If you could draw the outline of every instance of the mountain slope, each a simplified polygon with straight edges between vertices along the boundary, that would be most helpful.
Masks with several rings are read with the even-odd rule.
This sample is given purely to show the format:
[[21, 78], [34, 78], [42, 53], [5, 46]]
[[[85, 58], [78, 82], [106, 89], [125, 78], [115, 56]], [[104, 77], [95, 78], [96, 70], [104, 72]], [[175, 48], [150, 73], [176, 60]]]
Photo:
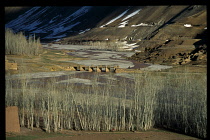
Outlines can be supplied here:
[[[127, 41], [127, 43], [135, 43], [137, 47], [133, 50], [137, 52], [129, 59], [134, 59], [140, 61], [152, 63], [169, 64], [199, 64], [206, 64], [207, 18], [206, 5], [173, 5], [171, 6], [94, 6], [60, 7], [32, 7], [14, 18], [13, 20], [7, 20], [5, 27], [8, 28], [12, 28], [15, 32], [24, 31], [26, 35], [35, 34], [41, 38], [41, 41], [56, 41], [60, 40], [61, 43], [66, 44], [78, 43], [89, 41], [105, 41], [118, 42]], [[9, 15], [6, 11], [6, 17]]]
[[89, 40], [104, 40], [108, 35], [110, 39], [121, 39], [126, 37], [131, 40], [144, 39], [149, 39], [156, 34], [159, 30], [164, 28], [169, 24], [179, 23], [183, 24], [188, 23], [206, 26], [206, 15], [204, 14], [203, 18], [196, 22], [192, 20], [194, 15], [195, 16], [201, 12], [205, 13], [206, 7], [204, 6], [190, 6], [184, 5], [186, 6], [120, 6], [122, 7], [114, 6], [91, 6], [57, 7], [32, 7], [28, 9], [25, 13], [21, 13], [18, 17], [8, 21], [8, 16], [12, 16], [7, 13], [8, 9], [9, 8], [5, 8], [6, 23], [5, 26], [7, 28], [12, 28], [15, 32], [22, 31], [31, 34], [35, 33], [42, 38], [40, 40], [49, 39], [58, 39], [70, 36], [74, 37], [70, 39], [79, 39], [81, 38]]
[[[94, 27], [101, 19], [117, 8], [118, 7], [111, 7], [113, 6], [105, 7], [95, 7], [91, 6], [63, 7], [53, 7], [47, 6], [49, 7], [32, 7], [27, 11], [16, 18], [6, 23], [5, 27], [7, 28], [11, 28], [16, 32], [23, 31], [27, 33], [25, 34], [31, 34], [35, 33], [42, 38], [41, 39], [41, 40], [48, 39], [57, 39], [71, 35], [74, 35], [79, 33], [79, 31]], [[97, 12], [100, 8], [100, 12], [98, 14]]]
[[[191, 8], [194, 6], [147, 6], [145, 7], [128, 7], [126, 8], [122, 11], [120, 13], [116, 14], [118, 12], [114, 11], [111, 15], [116, 15], [114, 16], [108, 16], [107, 20], [103, 20], [103, 21], [99, 23], [98, 27], [93, 29], [85, 34], [80, 35], [68, 38], [71, 39], [77, 39], [84, 38], [87, 40], [103, 40], [107, 38], [108, 37], [110, 37], [110, 39], [122, 39], [126, 37], [131, 40], [145, 39], [149, 39], [161, 29], [162, 29], [169, 24], [174, 24], [179, 22], [182, 28], [185, 23], [191, 23], [192, 19], [190, 22], [186, 18], [192, 16], [200, 11], [204, 11], [206, 7], [202, 6], [195, 8]], [[202, 19], [202, 21], [198, 24], [202, 24], [205, 28], [206, 24], [206, 19]], [[197, 32], [196, 30], [192, 36], [193, 38]], [[134, 12], [133, 16], [128, 16], [132, 14]], [[182, 36], [182, 33], [180, 33], [180, 36]], [[130, 17], [131, 18], [126, 18], [126, 17]], [[165, 37], [164, 39], [161, 40], [165, 40]]]

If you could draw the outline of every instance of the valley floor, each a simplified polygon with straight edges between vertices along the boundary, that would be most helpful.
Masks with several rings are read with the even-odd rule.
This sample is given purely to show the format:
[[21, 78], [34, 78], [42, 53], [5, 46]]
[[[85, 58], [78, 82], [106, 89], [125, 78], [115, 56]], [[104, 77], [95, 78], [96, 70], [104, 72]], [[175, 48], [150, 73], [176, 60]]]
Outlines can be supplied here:
[[[141, 131], [135, 132], [104, 132], [82, 131], [78, 131], [64, 130], [57, 133], [47, 133], [40, 129], [36, 128], [35, 127], [33, 131], [29, 129], [22, 127], [20, 133], [6, 133], [6, 139], [9, 140], [19, 139], [24, 140], [32, 139], [41, 140], [61, 140], [59, 139], [66, 140], [70, 139], [73, 140], [99, 140], [97, 139], [104, 140], [138, 140], [158, 140], [156, 139], [165, 140], [195, 140], [199, 138], [197, 138], [164, 130], [158, 129], [154, 129], [144, 132], [139, 132]], [[6, 56], [9, 61], [15, 61], [18, 65], [18, 70], [14, 71], [6, 72], [9, 73], [14, 74], [29, 73], [33, 75], [32, 73], [39, 77], [38, 72], [44, 72], [57, 71], [59, 76], [59, 70], [62, 75], [62, 71], [65, 71], [65, 68], [71, 65], [76, 65], [75, 61], [76, 62], [84, 62], [85, 59], [87, 63], [89, 58], [88, 53], [82, 53], [81, 51], [72, 49], [65, 49], [57, 50], [56, 48], [52, 49], [47, 49], [45, 48], [43, 52], [40, 56], [30, 56], [32, 57], [24, 56], [8, 55]], [[178, 65], [171, 68], [161, 70], [161, 72], [174, 72], [181, 73], [185, 72], [192, 73], [207, 73], [206, 65]], [[112, 55], [105, 56], [92, 53], [95, 58], [104, 60], [105, 59], [100, 57], [106, 57], [119, 60], [119, 65], [124, 66], [124, 69], [128, 69], [126, 67], [130, 66], [134, 67], [131, 70], [137, 67], [134, 66], [141, 64], [139, 63], [132, 66], [132, 61], [123, 59], [122, 55], [112, 52]], [[141, 67], [144, 67], [146, 72], [150, 66], [146, 65]], [[159, 65], [150, 65], [154, 67], [159, 68]], [[125, 61], [130, 65], [124, 65]], [[83, 55], [83, 57], [78, 57], [78, 55]], [[41, 75], [42, 77], [47, 76], [45, 75]], [[73, 55], [67, 55], [71, 53]], [[55, 77], [56, 73], [53, 73]]]
[[[60, 46], [45, 47], [42, 54], [38, 56], [26, 56], [10, 55], [6, 55], [5, 58], [7, 61], [17, 63], [17, 70], [12, 70], [6, 71], [6, 74], [11, 73], [9, 74], [31, 73], [38, 72], [61, 71], [67, 71], [70, 66], [85, 65], [89, 66], [94, 65], [118, 65], [120, 69], [119, 68], [119, 72], [126, 72], [130, 73], [130, 72], [155, 71], [174, 71], [181, 72], [185, 69], [189, 72], [207, 72], [207, 65], [177, 65], [171, 66], [145, 63], [133, 60], [127, 60], [126, 57], [130, 57], [134, 52], [118, 52], [114, 51], [92, 50], [83, 50], [77, 45], [73, 45], [69, 48], [65, 46], [58, 45]], [[83, 47], [85, 46], [79, 45]]]

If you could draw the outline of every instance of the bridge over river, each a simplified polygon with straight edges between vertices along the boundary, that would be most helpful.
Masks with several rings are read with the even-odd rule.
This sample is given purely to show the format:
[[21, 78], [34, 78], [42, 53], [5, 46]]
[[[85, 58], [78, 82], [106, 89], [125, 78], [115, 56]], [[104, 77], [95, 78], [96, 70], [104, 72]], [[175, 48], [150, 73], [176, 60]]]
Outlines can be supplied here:
[[79, 65], [77, 66], [75, 66], [69, 67], [70, 70], [81, 71], [97, 72], [115, 72], [118, 67], [119, 69], [119, 66], [117, 65], [99, 65], [95, 66], [93, 65], [89, 66]]

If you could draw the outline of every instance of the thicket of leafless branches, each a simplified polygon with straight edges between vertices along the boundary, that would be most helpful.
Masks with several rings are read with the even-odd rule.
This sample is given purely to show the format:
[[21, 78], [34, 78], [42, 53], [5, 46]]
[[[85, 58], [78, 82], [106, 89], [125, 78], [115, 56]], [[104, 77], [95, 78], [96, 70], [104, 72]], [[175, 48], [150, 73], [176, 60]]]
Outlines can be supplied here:
[[30, 77], [24, 77], [16, 82], [12, 82], [12, 80], [6, 79], [6, 106], [10, 106], [14, 105], [19, 107], [19, 114], [21, 126], [26, 126], [32, 130], [34, 126], [43, 128], [48, 132], [62, 130], [62, 129], [81, 130], [108, 131], [112, 130], [121, 131], [147, 130], [155, 126], [158, 127], [163, 127], [181, 132], [198, 137], [205, 138], [207, 137], [207, 105], [206, 74], [188, 74], [170, 73], [163, 75], [156, 73], [133, 74], [134, 80], [129, 84], [125, 79], [117, 83], [111, 77], [107, 79], [106, 83], [102, 85], [98, 85], [98, 75], [96, 74], [92, 85], [87, 86], [83, 85], [78, 88], [74, 85], [69, 83], [64, 84], [57, 84], [55, 78], [47, 81], [47, 85], [41, 84], [36, 84], [30, 83]]
[[5, 32], [5, 54], [20, 55], [38, 55], [40, 53], [41, 47], [40, 39], [35, 39], [35, 35], [32, 37], [31, 35], [27, 40], [25, 36], [22, 32], [16, 33], [15, 33], [10, 29], [6, 29]]

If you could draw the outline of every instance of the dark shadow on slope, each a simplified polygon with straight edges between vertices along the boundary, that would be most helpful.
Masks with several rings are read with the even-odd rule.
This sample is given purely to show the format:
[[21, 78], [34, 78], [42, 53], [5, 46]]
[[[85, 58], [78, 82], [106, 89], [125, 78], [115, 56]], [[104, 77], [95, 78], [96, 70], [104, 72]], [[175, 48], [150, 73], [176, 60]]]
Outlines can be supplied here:
[[20, 15], [24, 13], [33, 7], [5, 7], [5, 13], [4, 17], [5, 23], [6, 24], [12, 20], [16, 18]]
[[[9, 23], [9, 21], [16, 19], [17, 24], [21, 26], [16, 26], [12, 24], [7, 28], [11, 28], [16, 32], [24, 31], [22, 32], [24, 32], [26, 36], [35, 32], [37, 37], [40, 37], [41, 39], [45, 37], [50, 38], [46, 36], [53, 34], [54, 35], [58, 36], [58, 38], [60, 38], [65, 37], [62, 35], [69, 36], [76, 35], [82, 31], [96, 27], [102, 20], [113, 12], [120, 8], [120, 6], [94, 6], [86, 8], [82, 6], [61, 6], [63, 7], [55, 6], [49, 6], [45, 7], [31, 7], [28, 9], [22, 10], [22, 12], [17, 12], [13, 16], [12, 12], [13, 13], [11, 8], [7, 9], [7, 15], [5, 15], [5, 19], [6, 23]], [[25, 19], [24, 23], [21, 23], [19, 19], [18, 19], [21, 14]], [[21, 24], [24, 24], [23, 28], [18, 28], [23, 25]], [[36, 8], [30, 11], [29, 10], [33, 8]], [[28, 28], [24, 28], [25, 25]], [[52, 37], [51, 39], [57, 39]], [[36, 31], [38, 28], [39, 32]]]
[[208, 36], [207, 29], [205, 30], [201, 33], [196, 35], [195, 39], [201, 39], [203, 41], [201, 42], [195, 42], [198, 43], [207, 43], [207, 38]]
[[192, 6], [188, 6], [185, 8], [177, 14], [167, 21], [163, 21], [165, 22], [155, 30], [147, 37], [144, 39], [150, 39], [156, 35], [158, 33], [159, 29], [163, 28], [164, 27], [168, 24], [172, 24], [174, 19], [176, 19], [178, 17]]

